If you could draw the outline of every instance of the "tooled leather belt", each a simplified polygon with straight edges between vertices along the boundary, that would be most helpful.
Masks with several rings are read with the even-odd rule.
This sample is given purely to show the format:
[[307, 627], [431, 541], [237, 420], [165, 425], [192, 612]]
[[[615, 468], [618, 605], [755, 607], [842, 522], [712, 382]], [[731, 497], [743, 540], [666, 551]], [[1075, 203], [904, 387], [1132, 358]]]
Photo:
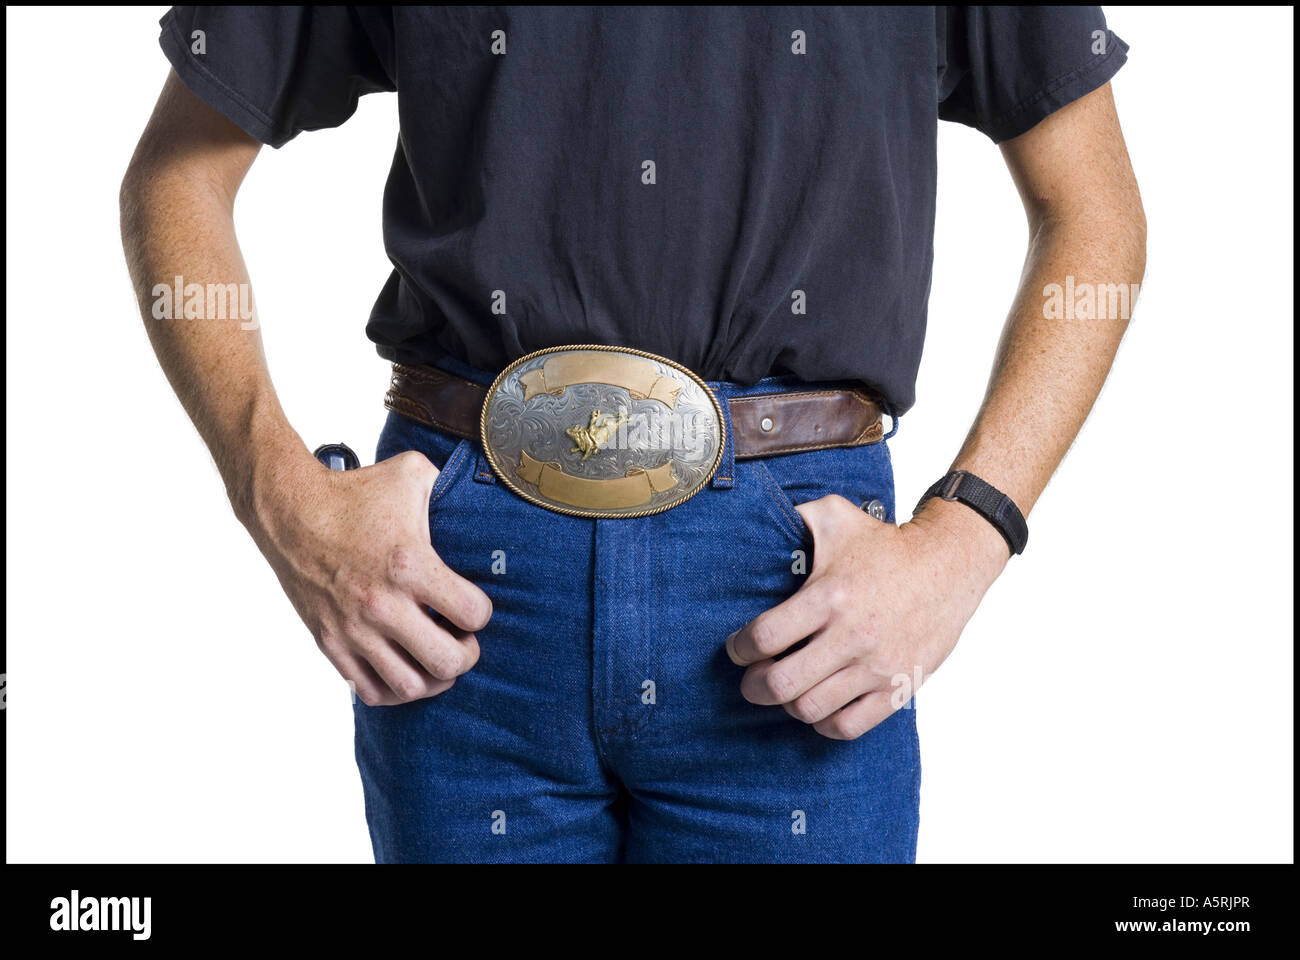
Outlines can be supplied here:
[[[592, 517], [641, 516], [669, 509], [697, 492], [721, 463], [725, 433], [718, 397], [698, 376], [667, 358], [624, 348], [584, 345], [544, 349], [513, 362], [489, 388], [433, 367], [394, 364], [384, 406], [398, 414], [459, 437], [481, 441], [498, 476], [526, 499], [559, 512]], [[826, 389], [777, 392], [727, 398], [734, 458], [740, 460], [877, 443], [883, 436], [882, 405], [863, 389]]]

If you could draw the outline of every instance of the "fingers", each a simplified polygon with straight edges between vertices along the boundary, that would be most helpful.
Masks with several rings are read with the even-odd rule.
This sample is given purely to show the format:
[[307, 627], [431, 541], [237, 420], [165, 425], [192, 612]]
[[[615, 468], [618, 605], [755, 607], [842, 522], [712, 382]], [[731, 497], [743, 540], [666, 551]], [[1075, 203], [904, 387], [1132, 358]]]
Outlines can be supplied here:
[[363, 657], [338, 643], [323, 639], [318, 645], [328, 660], [351, 687], [355, 696], [368, 706], [382, 706], [393, 705], [403, 702], [387, 683], [381, 678]]
[[804, 587], [777, 606], [766, 611], [726, 639], [726, 650], [733, 663], [744, 666], [774, 657], [816, 632], [828, 622], [828, 610], [818, 602], [813, 592]]
[[806, 724], [815, 724], [829, 717], [871, 688], [873, 678], [869, 670], [854, 665], [837, 671], [790, 700], [782, 703], [783, 708], [787, 714]]
[[[388, 558], [388, 577], [393, 586], [444, 616], [456, 627], [471, 632], [484, 629], [492, 614], [491, 600], [481, 589], [446, 566], [428, 543], [416, 546], [395, 548]], [[388, 460], [419, 484], [422, 494], [419, 500], [421, 514], [420, 529], [428, 529], [423, 517], [435, 481], [440, 471], [422, 454], [416, 451], [407, 451]]]
[[[759, 705], [789, 704], [819, 685], [848, 665], [853, 658], [853, 651], [847, 643], [837, 643], [833, 633], [826, 632], [813, 638], [807, 646], [779, 660], [769, 659], [754, 664], [746, 670], [741, 683], [742, 694], [749, 702]], [[841, 706], [866, 688], [865, 682], [854, 694], [847, 696], [835, 706]]]
[[432, 677], [442, 680], [451, 680], [472, 668], [477, 662], [480, 651], [474, 634], [462, 631], [458, 637], [436, 622], [423, 608], [413, 601], [392, 612], [385, 626], [388, 635], [399, 645]]
[[[371, 584], [353, 582], [345, 605], [332, 620], [335, 626], [324, 631], [317, 641], [338, 671], [355, 687], [358, 696], [368, 705], [389, 705], [435, 696], [449, 688], [457, 677], [471, 669], [479, 660], [480, 648], [472, 631], [485, 627], [491, 614], [491, 602], [482, 590], [446, 567], [430, 546], [397, 547], [388, 554], [386, 576]], [[445, 616], [447, 624], [437, 622], [425, 606]]]
[[[388, 566], [389, 589], [367, 590], [360, 603], [358, 621], [350, 628], [348, 640], [400, 702], [434, 696], [446, 690], [456, 678], [473, 667], [481, 654], [476, 638], [464, 625], [473, 623], [476, 629], [486, 624], [491, 611], [490, 601], [479, 588], [446, 568], [431, 549], [396, 549], [390, 554]], [[427, 604], [445, 615], [456, 633], [435, 621], [421, 604]]]
[[364, 636], [358, 637], [359, 629], [353, 632], [352, 640], [359, 653], [398, 699], [400, 703], [438, 695], [450, 686], [450, 681], [432, 676], [396, 643], [372, 630], [364, 630]]
[[[750, 667], [742, 681], [742, 694], [752, 703], [763, 705], [779, 704], [792, 717], [811, 726], [821, 735], [837, 740], [852, 740], [863, 735], [898, 709], [890, 690], [871, 689], [880, 681], [867, 666], [851, 663], [822, 638], [815, 638], [809, 646], [782, 660], [768, 660]], [[839, 668], [826, 673], [827, 665], [847, 662]], [[831, 652], [817, 656], [812, 655], [821, 646]]]
[[446, 617], [455, 626], [470, 632], [481, 630], [487, 625], [492, 613], [492, 604], [486, 593], [473, 583], [457, 574], [445, 565], [432, 547], [413, 549], [398, 548], [390, 554], [388, 575], [393, 586]]
[[877, 690], [864, 696], [823, 720], [813, 724], [813, 729], [825, 737], [838, 740], [854, 740], [861, 736], [890, 716], [895, 710], [889, 691]]
[[[435, 676], [419, 661], [394, 640], [388, 639], [371, 626], [359, 624], [352, 627], [345, 635], [341, 632], [328, 632], [318, 639], [318, 645], [329, 661], [351, 686], [362, 702], [370, 706], [387, 706], [435, 696], [446, 691], [454, 684], [456, 676], [468, 670], [478, 659], [478, 644], [472, 637], [467, 643], [451, 640], [460, 650], [455, 659], [459, 669], [450, 677]], [[439, 630], [422, 610], [414, 608], [418, 614]]]

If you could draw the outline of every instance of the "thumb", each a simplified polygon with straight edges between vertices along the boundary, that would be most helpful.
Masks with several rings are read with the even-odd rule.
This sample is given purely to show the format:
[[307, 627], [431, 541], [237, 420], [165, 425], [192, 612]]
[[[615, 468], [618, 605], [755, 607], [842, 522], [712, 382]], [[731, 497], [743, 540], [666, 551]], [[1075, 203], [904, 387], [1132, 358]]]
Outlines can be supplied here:
[[831, 494], [821, 498], [796, 505], [796, 509], [803, 519], [811, 535], [815, 550], [813, 557], [813, 571], [823, 564], [844, 529], [853, 529], [848, 525], [861, 520], [866, 515], [851, 502], [838, 494]]

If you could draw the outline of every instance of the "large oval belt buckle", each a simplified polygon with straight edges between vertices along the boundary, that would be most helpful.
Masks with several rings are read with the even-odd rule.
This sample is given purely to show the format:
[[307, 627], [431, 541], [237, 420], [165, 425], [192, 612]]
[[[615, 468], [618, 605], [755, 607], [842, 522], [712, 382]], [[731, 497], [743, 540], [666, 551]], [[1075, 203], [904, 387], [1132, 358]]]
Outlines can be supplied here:
[[669, 359], [627, 348], [584, 345], [548, 348], [524, 356], [503, 370], [489, 389], [481, 415], [481, 441], [493, 470], [510, 489], [533, 503], [564, 514], [598, 518], [638, 517], [666, 511], [691, 497], [709, 482], [721, 462], [724, 442], [723, 415], [715, 395], [697, 375]]

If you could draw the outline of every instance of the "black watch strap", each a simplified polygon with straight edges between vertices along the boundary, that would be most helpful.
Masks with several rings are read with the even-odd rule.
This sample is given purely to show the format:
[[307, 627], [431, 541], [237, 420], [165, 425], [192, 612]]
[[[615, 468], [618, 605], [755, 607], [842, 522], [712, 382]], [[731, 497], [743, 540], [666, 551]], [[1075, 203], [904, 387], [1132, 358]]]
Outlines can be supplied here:
[[1012, 499], [977, 476], [962, 469], [948, 474], [927, 490], [918, 503], [914, 513], [919, 511], [928, 500], [936, 496], [944, 500], [960, 502], [972, 508], [994, 526], [1006, 541], [1013, 555], [1021, 554], [1027, 542], [1028, 534], [1027, 524], [1023, 515]]

